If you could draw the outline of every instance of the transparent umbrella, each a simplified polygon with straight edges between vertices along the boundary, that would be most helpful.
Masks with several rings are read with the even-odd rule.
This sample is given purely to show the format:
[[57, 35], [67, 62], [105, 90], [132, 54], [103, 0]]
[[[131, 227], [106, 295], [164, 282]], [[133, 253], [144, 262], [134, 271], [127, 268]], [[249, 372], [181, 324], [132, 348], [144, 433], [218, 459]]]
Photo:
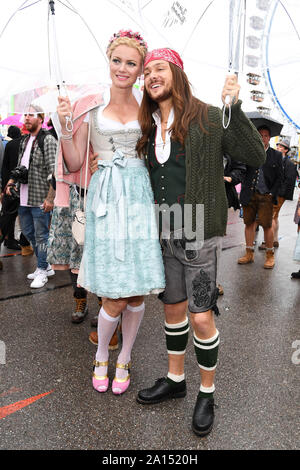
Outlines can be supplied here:
[[[298, 133], [300, 132], [300, 109], [299, 105], [300, 99], [300, 2], [297, 0], [285, 0], [273, 2], [268, 9], [264, 26], [264, 39], [262, 43], [263, 55], [263, 65], [262, 63], [263, 74], [272, 98], [272, 103], [278, 111], [278, 119], [283, 119], [285, 123], [295, 127]], [[286, 125], [285, 133], [289, 133]]]
[[220, 96], [226, 75], [229, 70], [238, 72], [241, 64], [242, 49], [240, 40], [243, 9], [244, 1], [238, 0], [187, 0], [181, 0], [177, 1], [169, 0], [162, 2], [158, 0], [139, 0], [139, 10], [149, 42], [154, 47], [170, 47], [178, 51], [183, 59], [186, 73], [193, 87], [195, 95], [209, 103], [220, 105]]
[[177, 50], [182, 56], [187, 74], [197, 97], [209, 103], [221, 106], [220, 92], [223, 85], [225, 76], [229, 71], [238, 73], [240, 82], [242, 86], [240, 94], [244, 108], [250, 111], [266, 110], [276, 119], [284, 122], [283, 134], [289, 134], [300, 132], [300, 109], [299, 105], [300, 95], [300, 0], [196, 0], [163, 0], [139, 0], [139, 9], [150, 45], [156, 47], [170, 47]]
[[[0, 42], [1, 57], [0, 72], [1, 81], [0, 94], [0, 105], [5, 106], [7, 112], [23, 113], [34, 100], [41, 103], [46, 114], [52, 111], [56, 108], [58, 94], [68, 94], [75, 99], [80, 95], [96, 89], [95, 84], [109, 81], [107, 60], [105, 52], [109, 38], [116, 29], [138, 29], [137, 15], [135, 10], [128, 5], [122, 6], [123, 2], [104, 0], [96, 2], [92, 0], [77, 1], [60, 0], [56, 1], [40, 0], [29, 0], [21, 2], [10, 1], [9, 14], [7, 14], [5, 20], [1, 19]], [[94, 84], [92, 88], [81, 86]], [[88, 23], [93, 19], [93, 27]], [[16, 8], [12, 9], [11, 2]]]

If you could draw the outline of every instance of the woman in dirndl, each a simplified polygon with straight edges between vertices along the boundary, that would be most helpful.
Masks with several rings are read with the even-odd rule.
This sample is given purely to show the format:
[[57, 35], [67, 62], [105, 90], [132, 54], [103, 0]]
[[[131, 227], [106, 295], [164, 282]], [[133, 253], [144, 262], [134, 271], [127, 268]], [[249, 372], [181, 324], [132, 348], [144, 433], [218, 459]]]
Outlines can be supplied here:
[[98, 154], [98, 169], [93, 175], [89, 184], [86, 211], [86, 221], [84, 250], [78, 280], [79, 285], [103, 298], [103, 303], [98, 319], [98, 347], [94, 363], [93, 386], [98, 392], [106, 392], [109, 386], [109, 379], [107, 374], [109, 354], [108, 347], [110, 339], [122, 314], [122, 348], [117, 360], [115, 376], [112, 385], [113, 394], [120, 395], [126, 391], [130, 382], [131, 352], [145, 311], [144, 296], [163, 292], [165, 285], [164, 270], [156, 223], [153, 195], [150, 180], [144, 161], [137, 156], [136, 145], [141, 135], [138, 119], [138, 114], [141, 97], [134, 86], [142, 71], [142, 65], [148, 47], [140, 35], [131, 31], [120, 31], [111, 38], [107, 50], [112, 85], [104, 92], [101, 103], [80, 114], [80, 125], [74, 121], [74, 129], [72, 133], [67, 131], [66, 119], [70, 118], [72, 109], [68, 98], [60, 98], [57, 110], [62, 130], [61, 138], [63, 157], [69, 171], [76, 172], [83, 165], [88, 140], [94, 154]]

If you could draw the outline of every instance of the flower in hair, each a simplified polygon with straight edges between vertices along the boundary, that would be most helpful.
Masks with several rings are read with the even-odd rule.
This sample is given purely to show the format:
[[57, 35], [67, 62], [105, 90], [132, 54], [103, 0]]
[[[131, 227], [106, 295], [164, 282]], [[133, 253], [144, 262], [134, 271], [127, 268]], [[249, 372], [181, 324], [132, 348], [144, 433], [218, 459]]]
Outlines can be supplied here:
[[139, 32], [134, 32], [131, 30], [120, 30], [120, 31], [116, 33], [110, 38], [108, 46], [108, 49], [115, 40], [122, 37], [126, 37], [131, 39], [135, 39], [138, 43], [139, 41], [140, 46], [144, 47], [147, 49], [148, 49], [148, 45]]

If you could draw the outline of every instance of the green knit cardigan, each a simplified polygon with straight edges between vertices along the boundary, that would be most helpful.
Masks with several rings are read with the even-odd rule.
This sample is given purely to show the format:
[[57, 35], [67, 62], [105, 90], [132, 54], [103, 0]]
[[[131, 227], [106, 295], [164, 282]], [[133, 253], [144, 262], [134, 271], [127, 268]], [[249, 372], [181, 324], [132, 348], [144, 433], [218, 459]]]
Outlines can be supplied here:
[[[208, 107], [208, 119], [209, 123], [208, 134], [202, 132], [199, 125], [195, 123], [191, 124], [185, 141], [186, 161], [186, 183], [185, 204], [191, 204], [193, 217], [191, 229], [196, 230], [196, 205], [201, 203], [204, 207], [204, 240], [216, 236], [223, 236], [226, 231], [228, 207], [224, 181], [223, 154], [228, 154], [234, 159], [254, 167], [259, 167], [265, 162], [266, 154], [261, 137], [257, 130], [241, 109], [241, 100], [231, 107], [231, 120], [227, 130], [222, 127], [222, 109], [212, 106]], [[148, 159], [146, 155], [146, 163], [149, 169]]]

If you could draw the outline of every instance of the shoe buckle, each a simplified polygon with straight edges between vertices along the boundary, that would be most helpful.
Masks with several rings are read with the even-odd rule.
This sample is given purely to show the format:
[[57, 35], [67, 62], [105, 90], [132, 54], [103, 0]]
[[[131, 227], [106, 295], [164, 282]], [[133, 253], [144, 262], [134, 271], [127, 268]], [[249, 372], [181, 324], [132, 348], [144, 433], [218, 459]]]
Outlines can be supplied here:
[[128, 370], [128, 371], [130, 374], [131, 362], [130, 362], [126, 364], [117, 363], [116, 366], [116, 368]]

